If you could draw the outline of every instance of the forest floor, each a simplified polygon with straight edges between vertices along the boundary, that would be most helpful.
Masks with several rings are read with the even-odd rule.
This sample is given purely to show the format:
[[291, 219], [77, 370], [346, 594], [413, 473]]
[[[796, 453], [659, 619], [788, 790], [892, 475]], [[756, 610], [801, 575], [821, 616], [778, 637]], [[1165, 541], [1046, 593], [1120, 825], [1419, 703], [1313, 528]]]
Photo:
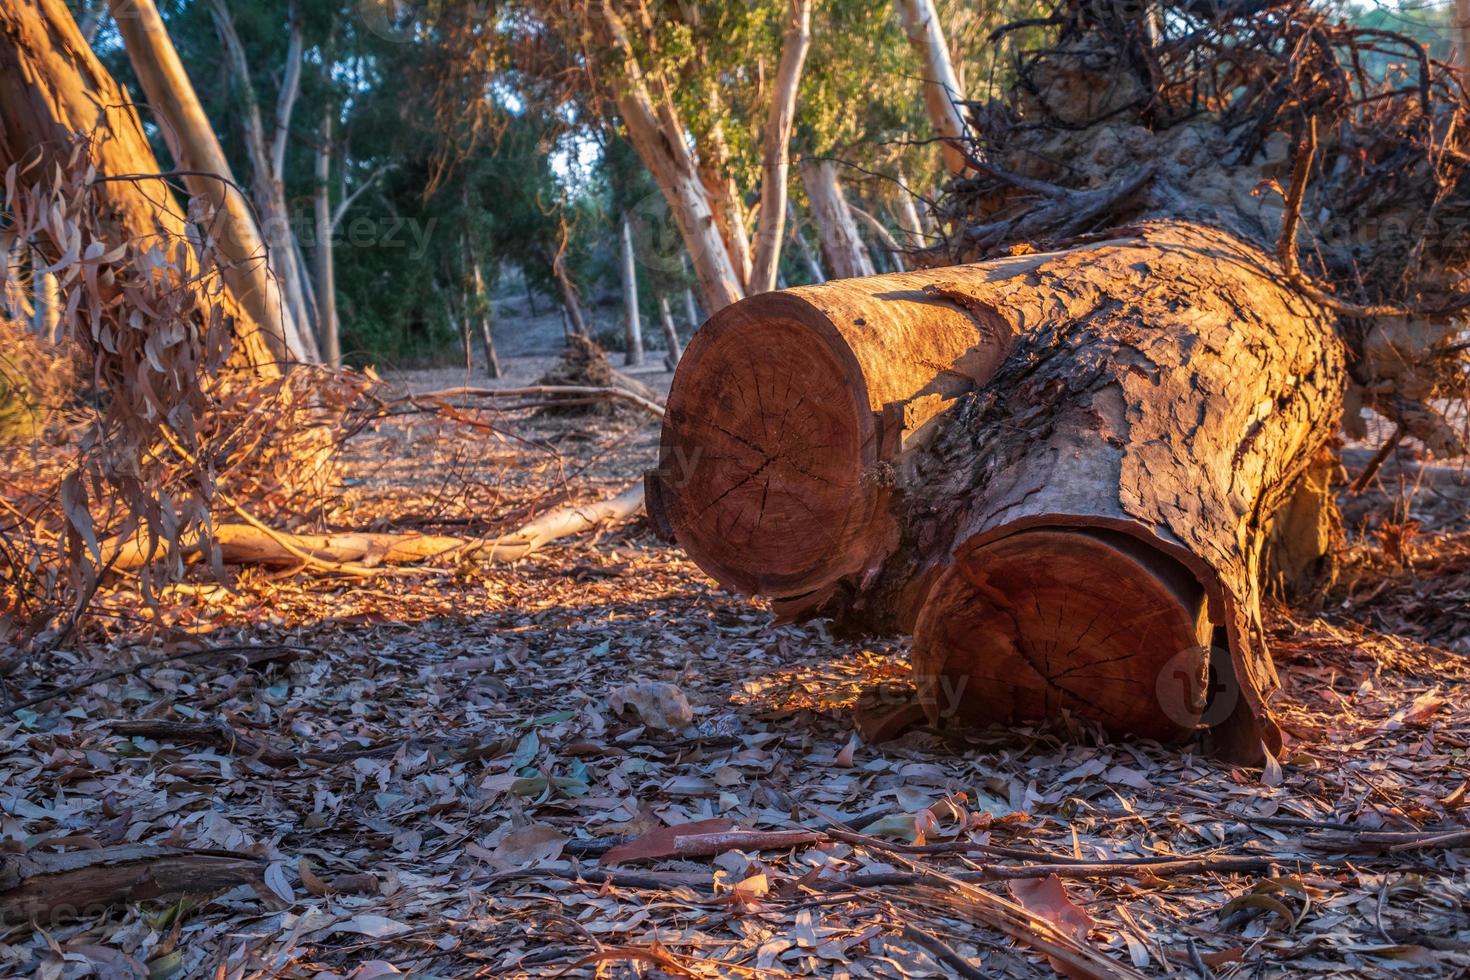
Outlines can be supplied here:
[[[1126, 970], [1157, 977], [1456, 975], [1470, 969], [1470, 764], [1470, 543], [1463, 497], [1410, 525], [1382, 493], [1355, 501], [1355, 520], [1373, 525], [1354, 547], [1342, 582], [1318, 610], [1273, 613], [1288, 755], [1268, 771], [1234, 768], [1186, 749], [1112, 741], [1081, 726], [942, 734], [921, 728], [873, 745], [856, 736], [854, 709], [862, 692], [904, 685], [905, 644], [834, 640], [821, 623], [777, 627], [762, 604], [723, 593], [642, 523], [566, 541], [511, 566], [468, 562], [440, 573], [333, 579], [247, 568], [174, 586], [149, 610], [125, 581], [98, 598], [106, 633], [19, 668], [5, 681], [12, 705], [62, 690], [61, 697], [9, 710], [0, 732], [0, 806], [5, 850], [35, 854], [138, 843], [215, 849], [260, 859], [261, 881], [172, 906], [146, 902], [39, 929], [16, 923], [0, 940], [0, 974], [123, 977], [647, 976], [651, 977], [958, 976], [957, 954], [976, 976], [1056, 976], [1041, 952], [993, 928], [1001, 898], [1021, 903], [1028, 929], [1076, 934]], [[497, 418], [498, 438], [433, 418], [371, 430], [347, 444], [340, 492], [316, 517], [329, 527], [409, 526], [469, 535], [514, 525], [538, 508], [610, 494], [653, 463], [657, 431], [642, 419], [539, 419], [522, 412]], [[680, 844], [687, 852], [719, 831], [799, 831], [676, 857], [673, 826], [691, 823]], [[421, 389], [461, 380], [438, 372], [398, 379]], [[608, 848], [638, 838], [623, 862]], [[85, 682], [131, 664], [124, 677]]]

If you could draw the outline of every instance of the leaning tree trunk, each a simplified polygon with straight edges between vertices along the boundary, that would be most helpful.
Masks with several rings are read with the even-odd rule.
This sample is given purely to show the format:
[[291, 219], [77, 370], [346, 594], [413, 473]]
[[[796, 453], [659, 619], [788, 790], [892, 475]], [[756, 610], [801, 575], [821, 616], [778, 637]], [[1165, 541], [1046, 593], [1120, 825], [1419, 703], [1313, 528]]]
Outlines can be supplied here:
[[[16, 164], [20, 188], [35, 176], [68, 169], [74, 140], [90, 138], [86, 159], [99, 175], [91, 190], [102, 228], [110, 230], [109, 248], [129, 241], [157, 246], [161, 258], [171, 243], [187, 241], [191, 234], [184, 213], [176, 204], [164, 181], [147, 177], [161, 172], [131, 99], [94, 55], [64, 4], [57, 0], [12, 0], [0, 5], [0, 171]], [[267, 332], [270, 320], [240, 305], [249, 293], [237, 293], [232, 282], [229, 300], [235, 315], [236, 357], [264, 375], [279, 374], [278, 339]], [[64, 250], [63, 244], [52, 242], [53, 258]], [[202, 305], [207, 308], [215, 303], [207, 298]]]
[[1262, 629], [1260, 606], [1268, 547], [1313, 522], [1312, 507], [1286, 507], [1339, 422], [1344, 360], [1328, 314], [1282, 284], [1273, 259], [1221, 231], [1166, 222], [1075, 249], [762, 295], [725, 310], [693, 339], [669, 396], [660, 473], [651, 480], [650, 510], [700, 565], [729, 587], [776, 596], [787, 613], [830, 613], [849, 626], [913, 630], [913, 663], [924, 706], [934, 720], [1019, 722], [1071, 712], [1116, 731], [1172, 739], [1209, 726], [1225, 753], [1244, 759], [1281, 745], [1266, 705], [1278, 685]]
[[657, 296], [658, 309], [667, 352], [664, 359], [665, 367], [671, 371], [675, 369], [682, 356], [682, 348], [667, 296], [664, 292], [659, 292]]
[[267, 252], [253, 214], [234, 178], [222, 149], [152, 0], [110, 0], [117, 26], [132, 65], [151, 107], [165, 123], [160, 130], [180, 170], [193, 171], [181, 177], [190, 194], [210, 203], [219, 224], [211, 239], [227, 261], [223, 272], [233, 291], [250, 315], [279, 362], [304, 359], [307, 349], [301, 333], [305, 328], [282, 292], [280, 281], [270, 274], [277, 264], [292, 261], [292, 255], [275, 250], [266, 261]]
[[941, 141], [941, 148], [946, 169], [953, 176], [963, 176], [968, 166], [960, 142], [966, 130], [958, 107], [964, 102], [964, 96], [933, 0], [896, 0], [905, 32], [923, 70], [923, 97], [930, 120]]
[[809, 199], [811, 216], [817, 228], [822, 253], [833, 276], [838, 279], [872, 276], [875, 270], [868, 252], [858, 232], [838, 178], [837, 165], [829, 160], [803, 160], [799, 168], [804, 188]]

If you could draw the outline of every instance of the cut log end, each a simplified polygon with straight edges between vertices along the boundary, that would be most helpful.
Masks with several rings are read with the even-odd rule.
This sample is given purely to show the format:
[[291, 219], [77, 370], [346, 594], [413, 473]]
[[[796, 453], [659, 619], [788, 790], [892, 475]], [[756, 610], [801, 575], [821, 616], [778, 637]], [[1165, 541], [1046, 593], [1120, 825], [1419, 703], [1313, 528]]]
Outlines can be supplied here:
[[862, 377], [820, 334], [790, 319], [735, 316], [702, 331], [686, 352], [679, 377], [691, 381], [674, 387], [669, 399], [662, 455], [662, 479], [677, 491], [668, 495], [667, 521], [678, 540], [699, 565], [729, 589], [744, 593], [776, 595], [815, 588], [849, 568], [868, 551], [867, 530], [877, 506], [878, 489], [864, 482], [863, 465], [871, 450], [876, 424], [863, 399]]
[[928, 715], [935, 724], [1014, 724], [1056, 718], [1063, 711], [1097, 722], [1110, 732], [1175, 742], [1198, 728], [1207, 689], [1209, 627], [1202, 588], [1176, 561], [1134, 537], [1104, 528], [1024, 530], [959, 552], [955, 562], [939, 578], [919, 615], [913, 642], [913, 668]]

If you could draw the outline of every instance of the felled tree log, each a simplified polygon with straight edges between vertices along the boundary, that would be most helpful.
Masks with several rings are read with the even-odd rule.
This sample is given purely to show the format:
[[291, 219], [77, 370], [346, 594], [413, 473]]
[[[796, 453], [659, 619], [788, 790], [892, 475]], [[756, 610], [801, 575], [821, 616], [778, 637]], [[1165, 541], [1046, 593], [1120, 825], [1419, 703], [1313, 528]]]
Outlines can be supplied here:
[[[1299, 533], [1274, 521], [1339, 423], [1344, 361], [1330, 315], [1278, 282], [1273, 259], [1224, 232], [1184, 223], [1159, 223], [1069, 252], [1008, 258], [900, 277], [921, 297], [960, 302], [1010, 356], [970, 376], [984, 382], [928, 421], [888, 457], [863, 441], [851, 393], [873, 400], [874, 378], [939, 372], [954, 361], [922, 362], [899, 345], [868, 348], [823, 373], [791, 363], [823, 349], [817, 341], [794, 345], [795, 327], [843, 312], [796, 295], [776, 320], [776, 293], [721, 313], [731, 338], [695, 336], [710, 349], [741, 348], [753, 365], [738, 372], [733, 351], [722, 357], [726, 378], [703, 377], [702, 362], [687, 355], [666, 416], [663, 506], [681, 543], [722, 582], [736, 563], [780, 562], [797, 545], [823, 555], [819, 513], [843, 515], [860, 501], [878, 511], [846, 539], [829, 542], [826, 585], [787, 599], [788, 611], [831, 613], [850, 626], [914, 632], [913, 668], [932, 720], [1020, 722], [1072, 712], [1121, 732], [1175, 739], [1205, 724], [1217, 728], [1225, 751], [1243, 758], [1280, 745], [1266, 705], [1278, 685], [1261, 626], [1260, 604], [1266, 541]], [[915, 403], [900, 396], [866, 421], [875, 448]], [[669, 481], [670, 450], [681, 446], [691, 464], [682, 490]], [[867, 280], [846, 285], [882, 311], [885, 289]], [[739, 583], [781, 597], [757, 574]], [[690, 395], [701, 392], [705, 421], [695, 421]], [[922, 333], [925, 312], [915, 310], [909, 329]], [[766, 536], [774, 505], [785, 523]]]
[[[974, 266], [837, 281], [757, 295], [720, 311], [696, 333], [679, 364], [667, 402], [659, 468], [650, 478], [649, 516], [724, 587], [745, 594], [802, 598], [808, 605], [843, 579], [861, 576], [897, 535], [886, 508], [892, 485], [891, 466], [904, 437], [960, 395], [985, 381], [999, 368], [1018, 334], [1048, 315], [1050, 300], [1030, 283], [1039, 274], [1066, 281], [1083, 274], [1097, 245], [1064, 252], [1022, 255]], [[1150, 248], [1143, 243], [1112, 242], [1109, 248], [1136, 249], [1141, 262]]]

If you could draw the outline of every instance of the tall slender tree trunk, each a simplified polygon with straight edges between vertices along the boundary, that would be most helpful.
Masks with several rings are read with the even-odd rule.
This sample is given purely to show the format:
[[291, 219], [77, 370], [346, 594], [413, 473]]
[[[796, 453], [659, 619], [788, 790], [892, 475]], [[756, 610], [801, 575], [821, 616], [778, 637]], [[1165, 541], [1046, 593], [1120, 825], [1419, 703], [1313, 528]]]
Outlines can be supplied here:
[[794, 205], [788, 199], [788, 225], [790, 238], [803, 262], [813, 283], [818, 284], [824, 283], [827, 278], [825, 273], [817, 256], [810, 246], [798, 220]]
[[689, 325], [691, 329], [697, 327], [701, 321], [695, 299], [692, 289], [686, 288], [683, 293], [684, 299], [685, 314]]
[[923, 73], [923, 93], [926, 108], [936, 134], [943, 140], [942, 149], [946, 170], [955, 177], [966, 173], [967, 165], [957, 143], [966, 130], [958, 105], [964, 98], [963, 88], [956, 73], [933, 0], [895, 0], [909, 41], [920, 61]]
[[878, 218], [872, 212], [849, 203], [849, 211], [869, 228], [878, 247], [878, 255], [883, 258], [884, 271], [905, 271], [904, 250]]
[[874, 275], [873, 263], [858, 232], [840, 184], [836, 165], [832, 160], [807, 160], [802, 161], [799, 169], [811, 208], [811, 215], [816, 226], [826, 264], [835, 278], [853, 278]]
[[[729, 151], [722, 124], [716, 122], [711, 128], [702, 146], [697, 169], [708, 198], [720, 236], [743, 290], [747, 288], [752, 268], [751, 247], [745, 224], [746, 216], [738, 189], [729, 173]], [[722, 111], [718, 98], [713, 98], [710, 113], [717, 118]]]
[[558, 253], [551, 261], [553, 275], [560, 289], [563, 309], [570, 322], [572, 333], [585, 337], [590, 336], [581, 306], [577, 289], [566, 271], [562, 255]]
[[318, 322], [325, 362], [334, 367], [341, 367], [342, 355], [336, 300], [334, 263], [333, 218], [330, 200], [330, 183], [331, 145], [334, 109], [330, 104], [324, 109], [315, 158], [313, 204], [314, 208], [315, 236], [316, 291], [318, 298]]
[[280, 362], [306, 359], [307, 351], [300, 324], [277, 278], [272, 276], [267, 250], [248, 203], [240, 192], [223, 151], [152, 0], [108, 0], [136, 76], [151, 106], [166, 123], [161, 131], [179, 168], [198, 172], [182, 178], [190, 194], [211, 204], [215, 217], [209, 234], [227, 263], [225, 279]]
[[624, 215], [621, 232], [622, 258], [621, 266], [624, 307], [625, 348], [625, 366], [641, 365], [643, 357], [641, 318], [639, 307], [635, 253], [630, 220]]
[[[267, 136], [244, 48], [225, 0], [209, 0], [209, 6], [234, 82], [242, 100], [246, 145], [251, 161], [253, 197], [261, 217], [261, 232], [271, 252], [271, 269], [280, 280], [281, 290], [300, 327], [301, 344], [306, 360], [320, 360], [311, 328], [300, 264], [293, 261], [295, 242], [284, 186], [284, 160], [291, 116], [299, 89], [303, 48], [300, 12], [293, 2], [290, 15], [287, 61], [273, 121], [274, 131]], [[115, 4], [130, 4], [139, 0], [110, 0]]]
[[672, 315], [668, 298], [665, 293], [659, 292], [658, 297], [658, 305], [661, 324], [667, 351], [664, 362], [667, 369], [673, 372], [682, 356], [682, 350], [676, 326]]
[[[23, 189], [29, 177], [71, 166], [70, 152], [77, 138], [102, 137], [90, 141], [86, 158], [101, 179], [161, 173], [131, 99], [95, 57], [62, 0], [8, 0], [0, 6], [0, 171], [18, 164], [17, 183]], [[144, 248], [155, 242], [160, 250], [190, 237], [185, 215], [162, 180], [98, 179], [91, 190], [108, 248], [133, 240]], [[235, 322], [237, 358], [263, 375], [277, 375], [284, 345], [272, 326], [281, 321], [266, 315], [260, 291], [254, 292], [255, 306], [248, 305], [250, 285], [264, 280], [251, 277], [249, 268], [235, 262], [226, 281]], [[59, 254], [65, 249], [57, 242], [46, 243]], [[197, 288], [193, 282], [183, 281], [180, 288]], [[218, 182], [211, 182], [214, 194], [221, 194]], [[221, 249], [233, 242], [219, 241]]]
[[494, 379], [500, 377], [502, 372], [492, 333], [493, 307], [483, 272], [482, 264], [472, 244], [467, 235], [466, 242], [467, 254], [470, 260], [474, 298], [474, 315], [485, 356], [487, 377]]
[[908, 248], [913, 249], [921, 247], [925, 240], [924, 227], [914, 203], [914, 196], [903, 186], [899, 186], [892, 195], [892, 212], [903, 235]]
[[790, 136], [795, 116], [797, 95], [806, 54], [810, 44], [811, 0], [789, 0], [787, 16], [787, 27], [764, 134], [760, 216], [747, 294], [752, 294], [773, 289], [777, 278], [785, 222], [787, 217]]

